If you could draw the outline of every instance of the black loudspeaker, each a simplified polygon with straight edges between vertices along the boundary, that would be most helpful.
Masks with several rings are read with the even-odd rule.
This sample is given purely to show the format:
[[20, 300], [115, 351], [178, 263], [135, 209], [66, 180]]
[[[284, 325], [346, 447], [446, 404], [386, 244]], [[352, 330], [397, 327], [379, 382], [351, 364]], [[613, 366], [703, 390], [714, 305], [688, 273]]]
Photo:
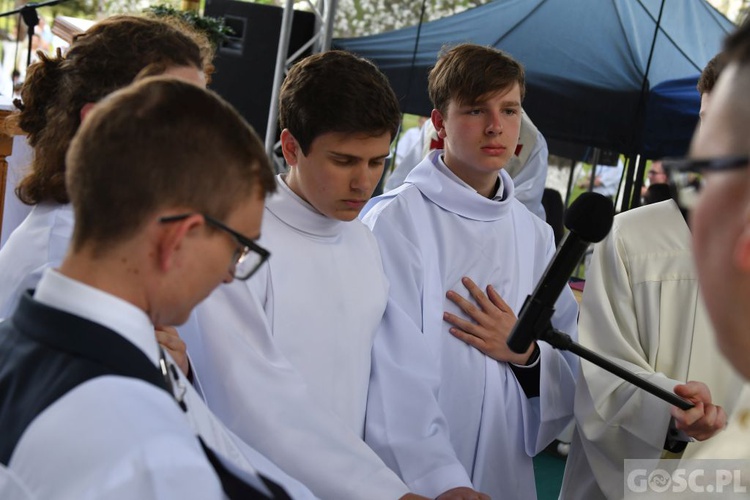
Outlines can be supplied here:
[[[234, 34], [227, 38], [218, 49], [214, 60], [215, 70], [209, 87], [215, 91], [234, 106], [253, 127], [263, 140], [265, 136], [272, 94], [274, 74], [283, 12], [281, 7], [231, 0], [207, 0], [204, 15], [224, 19], [226, 25], [232, 28]], [[308, 12], [294, 11], [288, 57], [296, 52], [313, 37], [315, 29], [315, 15]], [[308, 49], [300, 58], [310, 54]]]

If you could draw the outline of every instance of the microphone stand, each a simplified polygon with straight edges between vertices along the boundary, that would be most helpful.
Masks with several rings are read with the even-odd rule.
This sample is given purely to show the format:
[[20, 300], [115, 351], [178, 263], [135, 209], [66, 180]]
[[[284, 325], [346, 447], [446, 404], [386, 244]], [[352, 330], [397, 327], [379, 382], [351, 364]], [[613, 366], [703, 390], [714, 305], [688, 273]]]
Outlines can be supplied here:
[[553, 328], [550, 323], [546, 321], [546, 327], [539, 329], [538, 339], [546, 342], [559, 350], [568, 351], [588, 361], [638, 387], [663, 400], [683, 410], [688, 410], [694, 407], [692, 403], [680, 397], [625, 369], [602, 356], [582, 346], [576, 342], [568, 335]]
[[39, 17], [36, 9], [41, 7], [52, 6], [63, 2], [67, 0], [51, 0], [43, 3], [29, 3], [15, 10], [3, 13], [0, 13], [0, 18], [20, 13], [20, 15], [27, 27], [28, 40], [27, 63], [26, 62], [27, 67], [30, 65], [32, 52], [32, 42], [34, 33], [34, 29], [39, 23]]

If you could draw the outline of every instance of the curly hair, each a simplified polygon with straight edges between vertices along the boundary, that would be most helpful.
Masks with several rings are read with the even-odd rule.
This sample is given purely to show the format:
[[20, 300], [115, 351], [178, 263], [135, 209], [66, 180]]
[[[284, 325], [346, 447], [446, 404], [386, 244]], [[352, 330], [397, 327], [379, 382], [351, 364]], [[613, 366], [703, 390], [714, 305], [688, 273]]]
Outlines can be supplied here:
[[51, 57], [40, 53], [40, 61], [30, 67], [21, 91], [23, 103], [17, 107], [22, 110], [11, 117], [28, 136], [28, 141], [34, 152], [30, 173], [16, 186], [16, 194], [22, 202], [32, 205], [48, 200], [63, 204], [70, 202], [65, 186], [65, 155], [70, 142], [81, 122], [80, 111], [85, 104], [97, 102], [110, 93], [129, 84], [144, 67], [153, 64], [168, 66], [193, 66], [200, 70], [204, 69], [204, 56], [195, 39], [168, 23], [158, 20], [135, 16], [114, 16], [97, 23], [84, 33], [76, 36], [66, 54], [59, 52]]
[[[161, 209], [184, 207], [222, 220], [254, 194], [264, 196], [276, 189], [275, 177], [261, 140], [235, 109], [214, 93], [182, 80], [162, 77], [149, 77], [107, 96], [91, 111], [71, 142], [67, 152], [67, 182], [76, 221], [72, 243], [76, 251], [87, 245], [96, 254], [132, 237]], [[185, 137], [199, 136], [201, 141], [185, 141]]]
[[215, 71], [215, 67], [213, 63], [216, 53], [217, 46], [206, 31], [195, 25], [185, 18], [175, 14], [157, 14], [151, 11], [143, 13], [146, 18], [158, 20], [169, 24], [181, 32], [192, 38], [199, 47], [202, 59], [203, 71], [206, 77], [206, 84], [211, 83], [211, 76]]

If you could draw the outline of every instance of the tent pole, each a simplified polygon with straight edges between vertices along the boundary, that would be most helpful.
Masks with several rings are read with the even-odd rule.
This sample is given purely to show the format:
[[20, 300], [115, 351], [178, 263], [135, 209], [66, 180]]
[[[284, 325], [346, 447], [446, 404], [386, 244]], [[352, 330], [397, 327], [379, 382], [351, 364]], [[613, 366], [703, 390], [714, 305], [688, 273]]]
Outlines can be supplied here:
[[649, 91], [648, 84], [648, 78], [655, 48], [655, 46], [660, 28], [660, 24], [662, 19], [665, 3], [665, 0], [662, 0], [656, 24], [649, 55], [646, 67], [642, 84], [642, 96]]
[[634, 169], [635, 155], [631, 153], [628, 153], [625, 171], [625, 185], [623, 189], [623, 193], [621, 205], [621, 212], [627, 211], [630, 207], [630, 204], [633, 187]]
[[597, 169], [599, 163], [601, 150], [596, 146], [593, 150], [593, 155], [591, 161], [592, 167], [590, 173], [589, 185], [588, 190], [589, 192], [593, 192], [595, 185], [595, 180]]
[[338, 7], [338, 0], [323, 0], [324, 8], [324, 12], [323, 27], [320, 29], [323, 34], [318, 52], [322, 52], [330, 50], [333, 37], [333, 31], [335, 19], [335, 14]]
[[294, 2], [293, 0], [287, 0], [283, 10], [279, 41], [275, 66], [271, 100], [269, 111], [265, 141], [265, 147], [267, 155], [273, 160], [277, 172], [283, 171], [283, 165], [277, 165], [274, 153], [274, 147], [277, 129], [278, 109], [278, 100], [281, 84], [285, 75], [286, 61], [290, 41]]
[[[629, 158], [624, 196], [624, 203], [622, 207], [622, 212], [639, 205], [640, 199], [634, 202], [636, 195], [640, 198], [640, 192], [637, 193], [633, 191], [633, 182], [639, 174], [638, 169], [638, 163], [635, 158], [638, 153], [638, 139], [637, 130], [642, 132], [645, 119], [647, 97], [650, 90], [648, 78], [655, 48], [656, 43], [664, 10], [665, 0], [662, 0], [660, 6], [648, 59], [644, 74], [639, 101], [636, 113], [629, 153]], [[641, 167], [640, 174], [642, 177], [643, 172]]]
[[565, 208], [567, 209], [570, 203], [571, 194], [572, 194], [574, 175], [576, 162], [575, 159], [570, 159], [571, 162], [570, 167], [570, 173], [568, 177], [568, 182], [566, 195], [565, 200]]
[[[413, 77], [415, 69], [415, 63], [418, 51], [419, 42], [421, 35], [421, 29], [425, 12], [426, 0], [423, 0], [420, 15], [415, 41], [405, 93], [403, 101], [408, 102], [410, 96]], [[402, 110], [401, 117], [401, 121], [398, 128], [394, 145], [394, 152], [397, 151], [401, 136], [404, 114]], [[392, 170], [395, 168], [395, 164], [392, 160], [388, 170]], [[381, 185], [383, 178], [386, 176], [381, 176]]]
[[286, 0], [284, 4], [275, 66], [271, 100], [268, 117], [265, 141], [266, 152], [272, 161], [277, 172], [283, 172], [285, 168], [283, 157], [277, 156], [274, 151], [280, 143], [276, 141], [276, 134], [278, 127], [278, 99], [280, 92], [280, 88], [287, 70], [296, 58], [309, 48], [316, 54], [330, 49], [336, 10], [338, 2], [337, 0], [319, 0], [316, 5], [312, 5], [312, 0], [307, 0], [316, 17], [316, 29], [312, 37], [293, 55], [288, 55], [292, 30], [294, 9], [294, 0]]
[[416, 61], [421, 33], [426, 7], [426, 0], [422, 1], [419, 21], [417, 29], [412, 57], [404, 99], [405, 102], [408, 102], [411, 92], [413, 77], [415, 71]]
[[642, 155], [637, 162], [635, 170], [635, 176], [633, 180], [633, 189], [632, 196], [630, 202], [630, 208], [638, 208], [641, 204], [641, 189], [643, 185], [643, 180], [646, 160]]

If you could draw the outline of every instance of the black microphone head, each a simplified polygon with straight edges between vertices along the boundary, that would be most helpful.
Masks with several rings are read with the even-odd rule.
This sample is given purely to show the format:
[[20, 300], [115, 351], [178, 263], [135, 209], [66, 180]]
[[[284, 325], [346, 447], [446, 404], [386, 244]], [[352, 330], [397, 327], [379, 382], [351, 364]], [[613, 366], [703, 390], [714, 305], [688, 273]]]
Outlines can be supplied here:
[[614, 205], [610, 199], [600, 194], [592, 192], [585, 192], [580, 195], [568, 208], [565, 213], [565, 227], [585, 241], [592, 243], [601, 241], [609, 232], [613, 224], [614, 212]]

